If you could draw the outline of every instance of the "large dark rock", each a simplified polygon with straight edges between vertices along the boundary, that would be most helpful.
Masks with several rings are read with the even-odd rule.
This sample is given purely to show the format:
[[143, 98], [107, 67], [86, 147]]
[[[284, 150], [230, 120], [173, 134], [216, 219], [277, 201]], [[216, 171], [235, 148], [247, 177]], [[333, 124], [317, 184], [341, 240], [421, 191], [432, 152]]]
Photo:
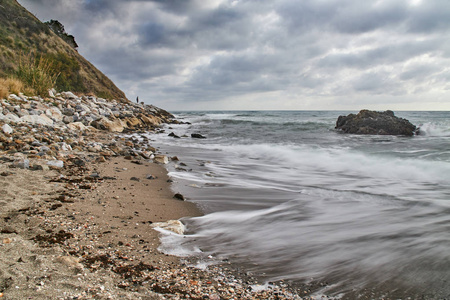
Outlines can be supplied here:
[[396, 135], [413, 136], [416, 130], [416, 126], [412, 124], [406, 119], [396, 117], [392, 111], [388, 110], [384, 112], [379, 112], [367, 110], [362, 110], [357, 114], [350, 114], [346, 116], [339, 116], [335, 128], [340, 130], [345, 133], [356, 134], [392, 135]]

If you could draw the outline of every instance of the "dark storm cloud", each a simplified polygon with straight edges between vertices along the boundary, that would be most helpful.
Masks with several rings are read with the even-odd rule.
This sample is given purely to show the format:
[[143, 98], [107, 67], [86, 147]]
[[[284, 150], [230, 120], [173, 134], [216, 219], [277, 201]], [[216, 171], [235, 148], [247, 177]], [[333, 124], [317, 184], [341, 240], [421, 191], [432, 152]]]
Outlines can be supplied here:
[[348, 0], [208, 0], [18, 0], [43, 20], [58, 19], [65, 25], [68, 32], [74, 34], [80, 47], [79, 51], [115, 81], [130, 96], [147, 93], [151, 99], [170, 99], [176, 108], [190, 107], [196, 102], [199, 108], [210, 100], [226, 106], [226, 101], [234, 97], [245, 98], [255, 94], [268, 95], [266, 101], [279, 101], [278, 97], [289, 95], [295, 105], [287, 108], [301, 108], [305, 97], [321, 98], [331, 97], [365, 98], [375, 94], [379, 100], [384, 94], [397, 97], [402, 104], [411, 93], [422, 93], [425, 102], [429, 91], [446, 91], [449, 71], [445, 67], [450, 64], [450, 42], [446, 42], [450, 29], [450, 2], [442, 0], [386, 0], [370, 1]]
[[428, 33], [432, 33], [438, 31], [448, 32], [450, 25], [450, 2], [443, 0], [429, 0], [421, 2], [421, 5], [414, 8], [410, 11], [409, 25], [409, 29], [411, 32]]

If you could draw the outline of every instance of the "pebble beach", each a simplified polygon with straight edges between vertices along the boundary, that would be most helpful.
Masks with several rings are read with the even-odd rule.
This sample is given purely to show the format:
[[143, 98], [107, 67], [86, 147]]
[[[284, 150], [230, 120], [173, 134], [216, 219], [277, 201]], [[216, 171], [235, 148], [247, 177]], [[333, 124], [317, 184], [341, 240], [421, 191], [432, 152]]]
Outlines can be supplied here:
[[164, 123], [178, 122], [167, 112], [152, 106], [124, 101], [109, 101], [91, 96], [79, 97], [69, 92], [59, 94], [53, 93], [46, 99], [15, 94], [0, 102], [0, 299], [271, 299], [313, 299], [302, 295], [308, 294], [308, 286], [294, 291], [282, 282], [268, 284], [261, 282], [226, 262], [203, 269], [195, 268], [194, 263], [158, 252], [158, 232], [153, 228], [178, 223], [180, 218], [202, 215], [196, 204], [174, 197], [178, 191], [173, 191], [164, 165], [178, 159], [151, 146], [151, 138], [135, 138], [131, 133], [143, 133], [166, 134], [159, 126]]

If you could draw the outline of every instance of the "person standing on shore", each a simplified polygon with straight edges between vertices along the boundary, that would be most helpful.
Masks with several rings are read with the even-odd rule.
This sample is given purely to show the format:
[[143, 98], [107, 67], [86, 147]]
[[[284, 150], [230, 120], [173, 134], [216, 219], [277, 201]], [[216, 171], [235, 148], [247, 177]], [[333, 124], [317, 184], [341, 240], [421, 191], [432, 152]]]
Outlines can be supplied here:
[[139, 105], [139, 97], [137, 95], [136, 101]]

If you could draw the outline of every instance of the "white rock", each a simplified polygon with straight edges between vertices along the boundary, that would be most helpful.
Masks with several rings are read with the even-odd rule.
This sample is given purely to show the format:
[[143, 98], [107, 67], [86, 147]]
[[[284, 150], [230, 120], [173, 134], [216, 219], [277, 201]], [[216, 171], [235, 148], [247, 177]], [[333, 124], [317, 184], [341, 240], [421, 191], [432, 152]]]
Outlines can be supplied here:
[[24, 116], [20, 118], [20, 121], [28, 123], [35, 125], [52, 126], [53, 126], [53, 120], [52, 120], [44, 114], [40, 114], [42, 115], [32, 115]]
[[16, 115], [12, 113], [9, 113], [2, 119], [7, 120], [15, 123], [19, 123], [21, 120], [21, 118], [20, 118]]
[[29, 169], [30, 165], [30, 161], [27, 159], [17, 159], [13, 162], [13, 166], [16, 168], [25, 169]]
[[66, 144], [68, 143], [63, 142], [60, 146], [61, 146], [61, 150], [64, 151], [71, 151], [72, 149], [71, 145]]
[[167, 156], [163, 155], [155, 155], [154, 158], [154, 162], [162, 164], [168, 164], [169, 161]]
[[76, 131], [83, 131], [87, 129], [87, 127], [81, 122], [73, 122], [75, 123], [71, 123], [66, 126], [71, 130]]
[[13, 131], [13, 130], [8, 124], [4, 124], [2, 127], [2, 131], [7, 134], [11, 134]]
[[20, 101], [23, 99], [18, 96], [14, 94], [10, 94], [8, 98], [8, 99], [13, 100]]
[[185, 226], [184, 225], [181, 221], [177, 220], [170, 220], [166, 222], [162, 222], [154, 223], [152, 225], [153, 228], [159, 228], [173, 232], [181, 235], [184, 234], [185, 230]]
[[49, 93], [49, 97], [51, 98], [55, 98], [56, 91], [54, 90], [56, 89], [51, 89], [47, 92]]
[[52, 107], [48, 109], [45, 112], [46, 115], [51, 118], [55, 121], [62, 121], [63, 117], [63, 115], [61, 111], [56, 107]]
[[48, 166], [53, 167], [59, 169], [63, 168], [64, 166], [64, 162], [59, 160], [51, 160], [53, 161], [48, 161], [47, 164]]
[[71, 92], [62, 92], [61, 95], [63, 98], [70, 99], [77, 99], [78, 97]]

